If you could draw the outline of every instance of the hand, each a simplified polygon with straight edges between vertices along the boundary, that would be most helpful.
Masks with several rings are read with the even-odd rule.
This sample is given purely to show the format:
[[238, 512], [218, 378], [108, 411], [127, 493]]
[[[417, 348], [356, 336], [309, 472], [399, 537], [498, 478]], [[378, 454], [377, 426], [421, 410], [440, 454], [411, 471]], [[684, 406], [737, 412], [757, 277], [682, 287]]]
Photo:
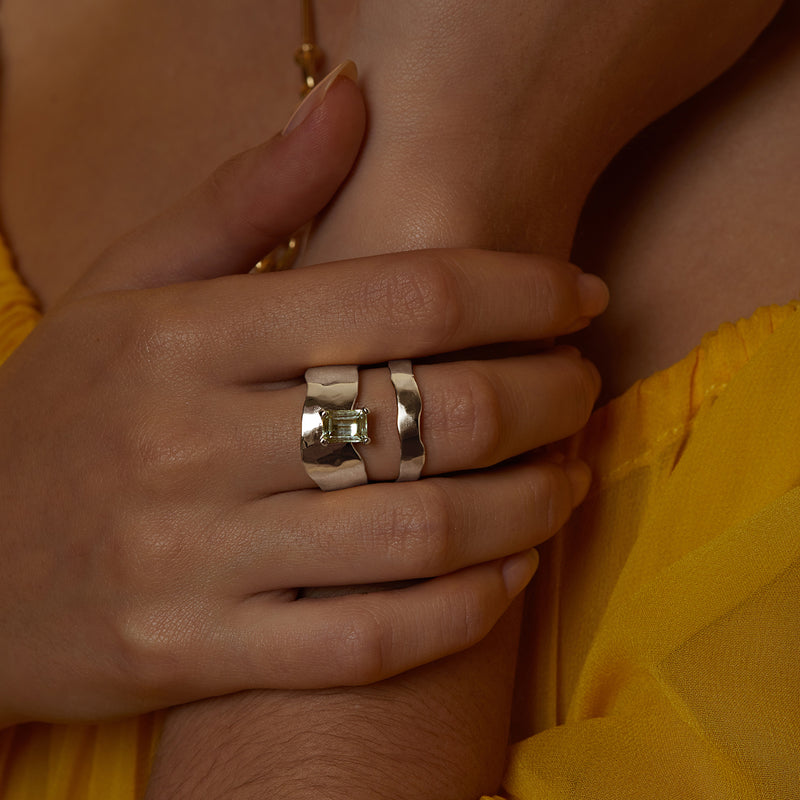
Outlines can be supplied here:
[[[399, 357], [417, 358], [497, 342], [545, 339], [582, 326], [605, 305], [601, 282], [553, 259], [464, 251], [389, 255], [264, 276], [239, 274], [327, 203], [351, 167], [363, 132], [363, 105], [353, 82], [337, 80], [319, 107], [298, 128], [230, 161], [183, 203], [113, 246], [12, 357], [0, 373], [1, 531], [0, 709], [5, 722], [106, 718], [254, 687], [316, 687], [374, 681], [468, 646], [486, 634], [536, 568], [528, 550], [558, 529], [588, 487], [585, 467], [534, 457], [484, 472], [474, 472], [573, 433], [585, 423], [599, 387], [596, 371], [569, 348], [503, 359], [419, 365], [430, 476], [415, 483], [367, 485], [327, 494], [313, 488], [300, 463], [298, 430], [305, 389], [296, 382], [310, 364], [372, 364]], [[392, 398], [385, 375], [365, 370], [361, 400], [375, 411], [375, 445], [365, 453], [370, 476], [387, 479], [398, 462]], [[293, 587], [406, 579], [433, 578], [405, 590], [323, 600], [297, 600]]]

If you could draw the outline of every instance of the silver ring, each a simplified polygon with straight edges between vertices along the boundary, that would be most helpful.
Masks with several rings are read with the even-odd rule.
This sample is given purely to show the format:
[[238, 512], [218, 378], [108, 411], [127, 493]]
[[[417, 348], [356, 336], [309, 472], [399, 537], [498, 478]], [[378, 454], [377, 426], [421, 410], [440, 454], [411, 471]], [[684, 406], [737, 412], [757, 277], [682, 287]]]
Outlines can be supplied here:
[[397, 398], [397, 427], [400, 438], [401, 448], [400, 470], [397, 481], [410, 481], [419, 479], [425, 462], [425, 448], [420, 435], [420, 422], [422, 410], [422, 402], [418, 386], [413, 374], [412, 364], [410, 360], [394, 360], [388, 362], [390, 376]]
[[319, 488], [329, 491], [365, 484], [368, 480], [364, 464], [354, 445], [369, 442], [367, 425], [368, 409], [355, 407], [358, 390], [358, 367], [349, 365], [308, 368], [305, 373], [307, 392], [302, 417], [301, 455], [306, 472]]

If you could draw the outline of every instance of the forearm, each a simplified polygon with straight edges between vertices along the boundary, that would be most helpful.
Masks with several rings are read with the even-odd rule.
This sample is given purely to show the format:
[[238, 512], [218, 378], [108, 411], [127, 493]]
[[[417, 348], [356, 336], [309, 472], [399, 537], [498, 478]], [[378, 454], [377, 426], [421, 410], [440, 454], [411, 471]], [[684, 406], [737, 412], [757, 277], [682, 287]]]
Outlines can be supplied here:
[[253, 692], [172, 710], [167, 722], [148, 798], [260, 798], [278, 796], [300, 800], [394, 800], [427, 798], [461, 800], [497, 790], [504, 764], [517, 632], [517, 611], [511, 611], [486, 640], [471, 650], [374, 686], [318, 692]]

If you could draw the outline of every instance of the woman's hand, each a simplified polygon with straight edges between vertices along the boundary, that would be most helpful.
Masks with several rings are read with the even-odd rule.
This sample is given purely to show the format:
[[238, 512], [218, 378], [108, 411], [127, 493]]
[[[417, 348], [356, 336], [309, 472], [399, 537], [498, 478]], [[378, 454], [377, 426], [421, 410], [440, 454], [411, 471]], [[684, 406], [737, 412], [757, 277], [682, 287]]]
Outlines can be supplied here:
[[[526, 553], [561, 525], [589, 486], [585, 467], [533, 456], [493, 469], [497, 463], [569, 435], [584, 425], [598, 391], [597, 371], [570, 348], [513, 357], [418, 365], [428, 459], [424, 479], [411, 483], [377, 483], [325, 494], [312, 486], [301, 465], [299, 441], [304, 389], [297, 381], [312, 364], [374, 364], [395, 358], [419, 358], [500, 342], [548, 339], [585, 325], [606, 304], [604, 286], [570, 265], [545, 258], [463, 251], [413, 253], [354, 260], [268, 276], [239, 274], [327, 203], [350, 169], [363, 133], [363, 105], [353, 82], [338, 79], [304, 108], [319, 104], [298, 128], [228, 162], [181, 205], [116, 244], [43, 322], [0, 371], [0, 561], [5, 569], [0, 588], [0, 710], [4, 722], [105, 718], [256, 687], [317, 687], [374, 681], [467, 647], [485, 635], [534, 572], [536, 559]], [[384, 368], [364, 370], [358, 403], [371, 407], [376, 426], [364, 455], [371, 479], [393, 479], [399, 462], [394, 397]], [[293, 587], [391, 581], [410, 578], [433, 579], [403, 590], [321, 600], [297, 598]]]

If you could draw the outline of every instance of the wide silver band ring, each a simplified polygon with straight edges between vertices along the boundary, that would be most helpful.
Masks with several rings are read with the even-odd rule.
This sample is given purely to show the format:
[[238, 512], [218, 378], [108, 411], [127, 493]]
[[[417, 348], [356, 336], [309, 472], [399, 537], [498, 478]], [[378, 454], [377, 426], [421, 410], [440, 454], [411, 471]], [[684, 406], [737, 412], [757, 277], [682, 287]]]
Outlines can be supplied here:
[[363, 461], [355, 448], [355, 443], [369, 443], [367, 426], [368, 408], [355, 408], [358, 391], [358, 369], [356, 365], [312, 367], [306, 370], [307, 393], [302, 416], [301, 454], [306, 473], [324, 491], [337, 490], [367, 483], [368, 479]]
[[422, 408], [422, 402], [418, 386], [413, 374], [412, 364], [410, 360], [394, 360], [388, 362], [390, 376], [397, 398], [397, 426], [401, 447], [401, 457], [398, 481], [413, 481], [419, 478], [425, 462], [425, 448], [420, 435], [420, 423]]

